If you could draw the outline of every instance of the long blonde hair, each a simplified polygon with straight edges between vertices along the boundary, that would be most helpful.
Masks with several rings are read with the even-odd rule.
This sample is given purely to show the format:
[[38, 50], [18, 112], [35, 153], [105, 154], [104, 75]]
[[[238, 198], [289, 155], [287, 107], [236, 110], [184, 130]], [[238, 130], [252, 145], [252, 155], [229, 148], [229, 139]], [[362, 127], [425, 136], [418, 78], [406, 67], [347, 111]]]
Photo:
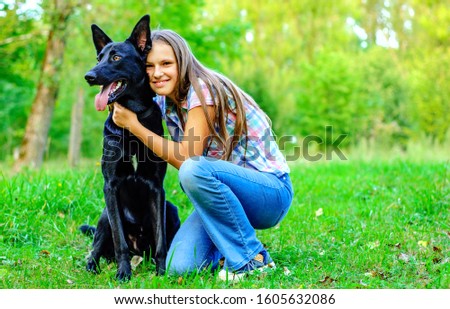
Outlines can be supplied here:
[[[181, 115], [181, 104], [186, 98], [191, 85], [199, 98], [205, 114], [212, 137], [210, 140], [210, 144], [215, 140], [224, 147], [224, 151], [222, 159], [229, 160], [233, 150], [243, 135], [247, 138], [247, 124], [244, 104], [246, 102], [260, 109], [251, 96], [246, 93], [223, 75], [205, 67], [196, 59], [186, 41], [178, 34], [171, 30], [153, 30], [151, 36], [152, 42], [161, 41], [171, 46], [175, 54], [178, 65], [178, 84], [175, 90], [176, 106], [179, 117], [184, 128], [184, 121]], [[211, 95], [215, 100], [215, 118], [213, 123], [208, 115], [206, 102], [201, 89], [199, 79], [205, 82]], [[231, 139], [226, 128], [227, 115], [232, 109], [229, 104], [226, 89], [230, 92], [236, 105], [236, 109], [232, 111], [236, 116], [235, 128]], [[219, 128], [216, 133], [215, 125]]]

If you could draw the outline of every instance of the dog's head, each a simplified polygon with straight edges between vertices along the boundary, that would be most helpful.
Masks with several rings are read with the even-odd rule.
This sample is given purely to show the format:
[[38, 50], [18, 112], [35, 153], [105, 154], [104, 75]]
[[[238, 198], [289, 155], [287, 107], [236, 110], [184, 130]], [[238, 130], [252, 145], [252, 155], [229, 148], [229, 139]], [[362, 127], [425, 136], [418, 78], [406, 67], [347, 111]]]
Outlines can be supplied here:
[[101, 92], [96, 96], [95, 103], [97, 110], [104, 110], [107, 105], [127, 97], [133, 97], [139, 90], [135, 87], [144, 86], [148, 86], [147, 75], [145, 69], [145, 60], [147, 55], [151, 48], [150, 29], [150, 15], [144, 15], [135, 26], [129, 38], [122, 42], [113, 42], [95, 23], [91, 26], [94, 44], [97, 52], [97, 65], [85, 74], [85, 79], [91, 85], [98, 85], [102, 86]]

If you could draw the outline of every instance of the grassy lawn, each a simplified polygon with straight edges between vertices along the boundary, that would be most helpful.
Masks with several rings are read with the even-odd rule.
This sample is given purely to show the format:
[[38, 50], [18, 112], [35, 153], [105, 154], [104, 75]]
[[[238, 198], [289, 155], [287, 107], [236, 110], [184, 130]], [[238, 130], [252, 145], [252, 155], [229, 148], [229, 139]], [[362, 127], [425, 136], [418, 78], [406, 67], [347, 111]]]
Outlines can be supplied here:
[[[292, 208], [283, 222], [275, 228], [257, 232], [260, 238], [268, 248], [278, 268], [267, 274], [251, 276], [244, 281], [233, 284], [220, 281], [217, 276], [206, 271], [183, 277], [155, 276], [153, 264], [142, 263], [135, 268], [131, 282], [121, 283], [114, 280], [116, 265], [102, 262], [102, 273], [96, 276], [85, 271], [85, 258], [89, 252], [92, 240], [78, 233], [78, 227], [83, 223], [95, 224], [104, 206], [102, 189], [103, 181], [99, 166], [94, 163], [87, 167], [76, 170], [52, 167], [39, 172], [26, 172], [13, 176], [0, 173], [0, 288], [168, 288], [172, 289], [183, 288], [321, 288], [378, 288], [431, 288], [450, 289], [450, 228], [449, 211], [450, 205], [449, 162], [416, 163], [398, 160], [387, 162], [351, 160], [345, 162], [309, 163], [293, 164], [291, 177], [296, 191]], [[166, 178], [167, 195], [179, 208], [183, 220], [193, 208], [178, 186], [176, 173], [172, 168]]]

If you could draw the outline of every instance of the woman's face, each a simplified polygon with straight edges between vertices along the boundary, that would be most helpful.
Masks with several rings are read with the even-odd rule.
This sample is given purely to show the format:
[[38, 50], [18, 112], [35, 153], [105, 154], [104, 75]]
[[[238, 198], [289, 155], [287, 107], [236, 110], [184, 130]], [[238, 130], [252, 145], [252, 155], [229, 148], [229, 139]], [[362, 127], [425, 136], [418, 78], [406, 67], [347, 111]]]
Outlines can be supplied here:
[[147, 57], [146, 64], [146, 70], [150, 80], [150, 86], [155, 93], [162, 96], [167, 96], [174, 100], [175, 100], [175, 91], [178, 80], [178, 66], [175, 54], [171, 46], [161, 41], [155, 41]]

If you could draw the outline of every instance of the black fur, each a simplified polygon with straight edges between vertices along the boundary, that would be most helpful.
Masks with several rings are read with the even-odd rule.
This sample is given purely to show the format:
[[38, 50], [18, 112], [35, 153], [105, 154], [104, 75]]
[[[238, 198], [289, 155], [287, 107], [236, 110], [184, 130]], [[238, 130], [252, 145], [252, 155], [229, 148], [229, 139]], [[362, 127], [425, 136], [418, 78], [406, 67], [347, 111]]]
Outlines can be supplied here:
[[[93, 249], [87, 263], [87, 270], [98, 274], [100, 257], [104, 257], [108, 260], [116, 260], [118, 269], [116, 275], [119, 280], [128, 280], [131, 276], [130, 255], [141, 255], [154, 260], [158, 274], [164, 273], [168, 247], [180, 225], [177, 208], [165, 200], [163, 184], [167, 163], [160, 159], [139, 140], [128, 131], [115, 126], [110, 113], [105, 123], [102, 163], [102, 171], [104, 178], [104, 194], [106, 205], [96, 228], [85, 226], [80, 227], [81, 232], [94, 233]], [[123, 42], [115, 43], [96, 25], [92, 25], [93, 40], [97, 51], [98, 64], [86, 74], [85, 78], [90, 85], [102, 85], [104, 91], [110, 91], [109, 84], [115, 86], [117, 81], [121, 81], [121, 85], [116, 92], [109, 95], [108, 104], [117, 102], [136, 113], [141, 123], [147, 128], [159, 135], [163, 134], [161, 111], [153, 101], [154, 94], [151, 90], [145, 68], [146, 55], [151, 48], [149, 18], [147, 14], [137, 23], [128, 39]], [[133, 156], [138, 165], [133, 164]]]

